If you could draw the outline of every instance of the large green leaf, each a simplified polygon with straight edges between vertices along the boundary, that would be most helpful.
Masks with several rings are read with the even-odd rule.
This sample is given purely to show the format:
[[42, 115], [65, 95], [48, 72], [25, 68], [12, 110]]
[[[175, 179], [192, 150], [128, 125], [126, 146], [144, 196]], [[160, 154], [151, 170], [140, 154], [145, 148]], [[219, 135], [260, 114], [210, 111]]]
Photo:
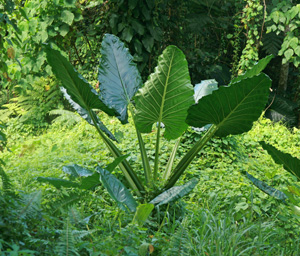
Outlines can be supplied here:
[[280, 151], [273, 146], [262, 141], [261, 143], [260, 141], [261, 146], [270, 154], [275, 162], [275, 163], [283, 165], [284, 169], [296, 176], [299, 180], [300, 178], [300, 161], [298, 158], [294, 157], [287, 153], [284, 153]]
[[118, 118], [124, 123], [128, 122], [128, 118], [127, 107], [133, 97], [142, 84], [142, 81], [136, 65], [133, 61], [133, 58], [122, 42], [115, 35], [106, 34], [102, 42], [101, 51], [101, 55], [98, 80], [99, 79], [100, 84], [99, 86], [104, 103], [108, 106], [116, 110], [119, 114]]
[[[96, 124], [98, 127], [100, 129], [111, 139], [115, 141], [117, 141], [115, 137], [100, 120], [93, 110], [88, 111], [72, 100], [70, 96], [64, 87], [61, 87], [61, 90], [64, 96], [68, 101], [77, 113], [85, 120], [91, 125], [95, 125], [93, 121], [93, 119], [96, 120]], [[91, 116], [92, 114], [93, 118]]]
[[91, 171], [76, 164], [71, 165], [65, 166], [62, 168], [63, 172], [67, 173], [71, 178], [86, 177], [91, 176], [94, 172]]
[[252, 68], [248, 70], [244, 73], [233, 79], [232, 79], [230, 84], [232, 84], [247, 78], [249, 78], [257, 75], [263, 71], [267, 65], [271, 60], [274, 56], [272, 55], [268, 55], [268, 56], [258, 61]]
[[100, 181], [100, 174], [97, 172], [94, 173], [90, 176], [89, 176], [82, 178], [81, 183], [79, 187], [81, 189], [91, 190], [92, 189], [101, 184]]
[[176, 186], [169, 189], [159, 195], [149, 202], [151, 204], [158, 206], [165, 204], [167, 204], [173, 201], [175, 201], [181, 198], [191, 192], [196, 185], [197, 185], [198, 181], [196, 178], [194, 178], [182, 186]]
[[250, 179], [255, 186], [267, 194], [276, 198], [284, 202], [288, 197], [282, 192], [272, 187], [271, 187], [262, 181], [261, 181], [257, 179], [253, 176], [247, 172], [246, 173], [247, 177]]
[[187, 109], [194, 103], [193, 94], [193, 88], [190, 81], [187, 62], [184, 55], [181, 50], [174, 46], [168, 46], [159, 58], [157, 66], [154, 73], [152, 73], [142, 89], [140, 89], [136, 97], [136, 107], [137, 111], [135, 116], [136, 120], [136, 124], [139, 130], [144, 133], [151, 132], [153, 124], [157, 122], [165, 124], [165, 137], [168, 139], [176, 139], [184, 132], [187, 127], [185, 120], [187, 113]]
[[92, 109], [99, 109], [110, 115], [114, 115], [114, 110], [106, 106], [101, 100], [97, 93], [92, 87], [74, 68], [67, 60], [66, 58], [61, 55], [59, 51], [52, 49], [49, 45], [46, 48], [47, 59], [49, 64], [52, 68], [53, 72], [56, 76], [62, 83], [68, 94], [74, 102], [80, 105], [84, 109], [88, 111]]
[[131, 212], [135, 212], [136, 208], [138, 204], [137, 203], [127, 188], [113, 175], [108, 171], [97, 166], [96, 170], [100, 173], [100, 178], [105, 188], [106, 188], [110, 195], [117, 203], [120, 208], [126, 212], [128, 208]]
[[271, 85], [271, 81], [269, 77], [263, 73], [259, 75], [244, 79], [237, 82], [228, 87], [222, 87], [215, 91], [211, 94], [204, 97], [196, 104], [190, 107], [188, 111], [187, 123], [192, 126], [197, 127], [202, 127], [208, 124], [215, 124], [217, 129], [216, 134], [218, 136], [226, 136], [230, 134], [239, 134], [250, 130], [254, 121], [258, 119], [268, 99], [269, 89]]

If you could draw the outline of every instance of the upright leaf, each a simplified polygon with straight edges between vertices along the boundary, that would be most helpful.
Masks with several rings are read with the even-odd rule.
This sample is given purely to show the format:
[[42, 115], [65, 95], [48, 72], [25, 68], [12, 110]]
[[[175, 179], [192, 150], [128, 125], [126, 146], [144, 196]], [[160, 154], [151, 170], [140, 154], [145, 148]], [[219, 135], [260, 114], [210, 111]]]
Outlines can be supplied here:
[[128, 122], [128, 118], [127, 107], [133, 97], [141, 85], [142, 81], [136, 65], [133, 61], [133, 58], [122, 42], [115, 35], [106, 34], [102, 42], [100, 63], [98, 79], [100, 83], [99, 86], [104, 103], [111, 108], [115, 109], [121, 122], [124, 123]]
[[101, 130], [111, 139], [115, 141], [117, 141], [115, 137], [100, 120], [93, 110], [91, 110], [89, 111], [83, 108], [78, 104], [71, 99], [70, 95], [69, 95], [64, 87], [62, 87], [60, 88], [64, 96], [68, 101], [76, 112], [85, 120], [91, 125], [95, 125], [92, 119], [96, 120], [96, 124], [100, 130]]
[[218, 84], [216, 80], [214, 79], [208, 79], [210, 80], [205, 80], [201, 81], [201, 83], [196, 84], [194, 88], [194, 99], [196, 103], [203, 97], [210, 94], [214, 91], [218, 89]]
[[165, 124], [165, 137], [168, 139], [176, 139], [184, 132], [187, 127], [185, 120], [187, 113], [187, 109], [194, 103], [193, 94], [193, 88], [190, 81], [187, 62], [183, 53], [176, 46], [168, 46], [160, 57], [159, 56], [158, 64], [153, 75], [152, 73], [142, 89], [140, 89], [136, 97], [136, 107], [137, 111], [135, 116], [137, 128], [142, 132], [145, 133], [151, 132], [153, 124], [158, 122]]
[[232, 80], [230, 84], [232, 84], [247, 78], [249, 78], [257, 75], [263, 71], [267, 65], [271, 60], [274, 56], [273, 55], [269, 55], [264, 58], [260, 60], [250, 69], [246, 71], [246, 72], [239, 76], [233, 79]]
[[137, 203], [127, 188], [123, 185], [121, 181], [120, 181], [113, 175], [108, 171], [104, 169], [97, 167], [96, 169], [100, 174], [101, 180], [104, 186], [107, 190], [112, 198], [118, 203], [118, 205], [122, 210], [127, 211], [127, 207], [131, 212], [135, 212], [136, 208], [138, 204]]
[[218, 136], [226, 136], [230, 134], [239, 134], [247, 131], [251, 129], [253, 122], [257, 120], [261, 113], [268, 99], [269, 89], [271, 85], [271, 81], [269, 77], [264, 74], [244, 79], [235, 83], [228, 87], [222, 87], [215, 91], [211, 94], [204, 97], [196, 104], [190, 107], [188, 111], [187, 123], [192, 126], [197, 127], [202, 127], [208, 124], [215, 124], [217, 129], [216, 134]]
[[283, 165], [284, 169], [296, 176], [300, 181], [300, 161], [298, 158], [294, 157], [287, 153], [282, 152], [273, 146], [262, 141], [261, 143], [260, 141], [261, 146], [270, 154], [275, 162], [275, 163]]
[[92, 87], [74, 68], [67, 60], [66, 58], [61, 55], [59, 51], [52, 49], [49, 45], [46, 48], [47, 59], [49, 64], [52, 68], [53, 72], [56, 76], [62, 83], [68, 94], [72, 100], [84, 109], [88, 111], [92, 109], [99, 109], [110, 115], [114, 115], [114, 111], [103, 103], [97, 93]]

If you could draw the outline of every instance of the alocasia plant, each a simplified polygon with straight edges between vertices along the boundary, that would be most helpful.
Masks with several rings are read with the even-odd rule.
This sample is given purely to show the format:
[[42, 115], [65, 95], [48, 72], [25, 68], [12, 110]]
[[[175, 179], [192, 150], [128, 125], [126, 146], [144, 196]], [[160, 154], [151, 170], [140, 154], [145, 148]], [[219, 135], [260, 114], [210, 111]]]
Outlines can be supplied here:
[[[94, 126], [112, 154], [116, 158], [114, 168], [118, 163], [133, 193], [139, 196], [141, 203], [149, 203], [156, 206], [168, 203], [182, 197], [187, 194], [196, 186], [197, 182], [195, 178], [180, 186], [174, 186], [178, 180], [203, 146], [214, 136], [226, 136], [232, 134], [240, 134], [251, 129], [253, 122], [258, 119], [267, 101], [271, 82], [270, 78], [261, 72], [272, 57], [268, 56], [260, 61], [252, 69], [233, 81], [228, 86], [205, 88], [197, 86], [195, 93], [191, 83], [186, 59], [182, 51], [175, 46], [168, 46], [159, 58], [157, 67], [144, 84], [131, 55], [124, 45], [116, 36], [107, 34], [104, 38], [102, 44], [99, 71], [100, 94], [99, 94], [78, 74], [67, 60], [57, 51], [48, 46], [46, 48], [48, 62], [57, 78], [62, 82], [62, 90], [76, 111], [87, 121]], [[133, 118], [143, 163], [145, 179], [145, 185], [137, 174], [126, 160], [114, 142], [115, 139], [92, 109], [98, 109], [110, 115], [114, 115], [123, 123], [128, 122], [128, 110]], [[122, 209], [126, 208], [134, 212], [137, 206], [139, 208], [134, 218], [142, 223], [145, 219], [145, 213], [150, 214], [152, 207], [142, 204], [138, 205], [126, 187], [110, 173], [112, 168], [101, 169], [99, 166], [96, 171], [99, 175], [94, 177], [99, 181], [99, 177], [106, 188]], [[173, 167], [175, 157], [181, 136], [189, 125], [196, 127], [210, 127], [202, 138], [183, 157], [175, 167]], [[161, 127], [164, 127], [164, 137], [169, 140], [177, 139], [174, 149], [166, 166], [160, 167], [160, 141], [162, 136]], [[156, 149], [154, 166], [150, 166], [142, 134], [151, 132], [156, 125]], [[150, 202], [146, 202], [146, 198], [150, 198]], [[91, 177], [84, 177], [82, 183], [86, 179]], [[141, 212], [141, 216], [136, 215]]]

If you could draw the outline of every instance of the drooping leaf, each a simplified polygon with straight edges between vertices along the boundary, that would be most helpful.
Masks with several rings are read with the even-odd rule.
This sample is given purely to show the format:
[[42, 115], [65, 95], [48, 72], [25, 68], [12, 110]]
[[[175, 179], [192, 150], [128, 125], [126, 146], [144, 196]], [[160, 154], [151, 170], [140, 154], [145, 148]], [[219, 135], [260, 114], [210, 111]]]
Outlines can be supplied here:
[[52, 185], [59, 189], [59, 188], [64, 187], [72, 188], [77, 187], [79, 187], [79, 184], [74, 182], [62, 179], [50, 177], [37, 177], [37, 181], [51, 184]]
[[136, 212], [133, 220], [134, 224], [135, 222], [139, 224], [138, 225], [142, 226], [145, 222], [151, 213], [154, 208], [154, 205], [152, 204], [141, 204], [136, 208]]
[[106, 34], [102, 42], [100, 63], [98, 79], [100, 83], [99, 86], [104, 103], [111, 108], [115, 109], [121, 122], [124, 123], [128, 122], [128, 118], [127, 107], [134, 95], [142, 84], [142, 81], [136, 65], [133, 61], [133, 58], [122, 42], [115, 35]]
[[80, 106], [87, 111], [94, 109], [99, 109], [112, 116], [114, 115], [114, 111], [103, 103], [97, 93], [92, 87], [74, 68], [67, 60], [66, 58], [61, 55], [59, 51], [52, 49], [49, 45], [46, 48], [47, 59], [49, 64], [52, 68], [53, 72], [56, 76], [62, 82], [63, 86], [66, 90], [71, 99]]
[[274, 56], [273, 55], [269, 55], [264, 58], [260, 60], [250, 69], [246, 71], [246, 72], [239, 76], [231, 80], [230, 84], [232, 84], [247, 78], [252, 78], [250, 77], [256, 76], [264, 70], [267, 65], [271, 60]]
[[153, 124], [158, 122], [165, 124], [165, 132], [164, 136], [168, 139], [176, 139], [184, 132], [187, 127], [185, 120], [187, 113], [187, 109], [194, 103], [193, 94], [193, 89], [190, 80], [187, 63], [184, 54], [176, 46], [168, 46], [159, 58], [157, 66], [154, 73], [150, 75], [150, 76], [144, 87], [140, 89], [136, 97], [136, 107], [137, 111], [135, 116], [137, 128], [143, 133], [151, 132]]
[[71, 165], [65, 166], [62, 168], [63, 172], [64, 172], [70, 175], [71, 178], [86, 177], [91, 176], [94, 172], [91, 171], [76, 164]]
[[[77, 113], [85, 120], [89, 123], [89, 124], [94, 126], [94, 124], [90, 115], [89, 112], [71, 99], [70, 95], [69, 95], [64, 87], [62, 87], [60, 88], [64, 96], [68, 101]], [[93, 110], [90, 110], [90, 112], [93, 116], [96, 121], [97, 121], [97, 125], [99, 128], [101, 130], [111, 139], [115, 141], [117, 141], [117, 139], [115, 137], [106, 127], [100, 120]]]
[[194, 99], [196, 103], [203, 97], [210, 94], [214, 91], [218, 89], [218, 84], [216, 80], [214, 79], [208, 79], [210, 80], [205, 80], [201, 81], [201, 83], [196, 84], [194, 88]]
[[215, 124], [217, 128], [216, 135], [221, 137], [231, 134], [239, 134], [250, 130], [254, 121], [258, 119], [268, 99], [269, 89], [271, 85], [271, 81], [269, 77], [264, 74], [244, 79], [237, 82], [228, 87], [221, 87], [211, 94], [204, 97], [196, 104], [190, 107], [188, 111], [187, 123], [192, 126], [197, 127], [202, 127], [208, 124]]
[[274, 188], [269, 186], [264, 182], [257, 179], [247, 172], [246, 173], [247, 177], [250, 179], [255, 186], [267, 194], [280, 200], [284, 202], [288, 197], [282, 192]]
[[300, 180], [300, 160], [297, 158], [287, 153], [282, 152], [273, 146], [262, 141], [260, 143], [263, 148], [270, 154], [275, 162], [275, 163], [283, 165], [283, 168], [294, 175]]
[[138, 204], [137, 203], [129, 191], [123, 184], [121, 181], [120, 181], [113, 175], [108, 171], [104, 169], [97, 167], [96, 169], [100, 174], [100, 179], [104, 186], [106, 188], [110, 195], [117, 203], [120, 208], [126, 212], [128, 208], [131, 212], [135, 212], [136, 208]]
[[167, 190], [159, 195], [149, 202], [151, 204], [158, 206], [165, 204], [167, 204], [171, 202], [179, 199], [191, 192], [196, 185], [197, 185], [198, 181], [195, 177], [185, 184], [181, 186], [175, 186]]

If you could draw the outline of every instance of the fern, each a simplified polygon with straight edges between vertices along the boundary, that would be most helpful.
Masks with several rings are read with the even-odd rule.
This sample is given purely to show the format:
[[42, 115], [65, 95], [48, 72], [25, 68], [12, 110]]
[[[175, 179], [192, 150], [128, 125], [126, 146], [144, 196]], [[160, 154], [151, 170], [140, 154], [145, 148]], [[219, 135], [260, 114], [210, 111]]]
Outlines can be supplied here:
[[284, 38], [282, 34], [276, 35], [276, 33], [275, 32], [272, 32], [265, 34], [262, 40], [263, 45], [262, 49], [268, 54], [272, 54], [275, 56], [277, 56], [283, 42], [283, 38]]
[[180, 226], [171, 239], [170, 243], [170, 247], [168, 251], [167, 250], [167, 255], [174, 256], [189, 256], [190, 254], [190, 245], [189, 247], [190, 241], [188, 233], [185, 228], [184, 225], [180, 225]]
[[60, 238], [56, 246], [55, 251], [57, 256], [71, 256], [76, 255], [74, 256], [79, 256], [79, 254], [75, 246], [75, 239], [72, 230], [72, 228], [69, 217], [67, 217], [64, 226], [64, 230], [60, 232], [61, 234]]
[[56, 110], [51, 110], [48, 115], [57, 116], [53, 121], [55, 123], [69, 127], [81, 121], [81, 117], [79, 116], [75, 113], [71, 111], [60, 109], [54, 109]]
[[41, 191], [37, 191], [30, 194], [23, 194], [21, 198], [20, 197], [20, 201], [19, 214], [18, 212], [19, 218], [28, 216], [31, 217], [41, 213], [41, 201], [42, 195]]
[[2, 190], [5, 192], [11, 190], [12, 186], [12, 185], [9, 178], [1, 166], [1, 158], [0, 161], [0, 175], [2, 182]]

